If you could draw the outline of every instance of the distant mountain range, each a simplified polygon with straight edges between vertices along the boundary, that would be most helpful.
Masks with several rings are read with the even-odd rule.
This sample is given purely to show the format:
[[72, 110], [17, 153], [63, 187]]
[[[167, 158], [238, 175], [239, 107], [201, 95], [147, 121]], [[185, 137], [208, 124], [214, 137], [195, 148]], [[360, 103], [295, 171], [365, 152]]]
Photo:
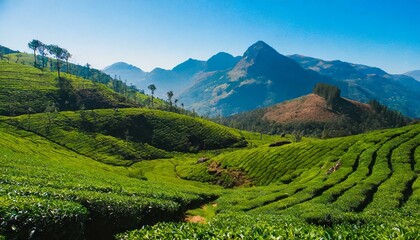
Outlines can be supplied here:
[[379, 68], [344, 62], [338, 60], [330, 61], [299, 55], [288, 56], [297, 62], [303, 67], [317, 72], [323, 75], [328, 76], [342, 83], [340, 87], [342, 91], [343, 96], [359, 101], [364, 102], [374, 99], [391, 108], [397, 110], [410, 117], [420, 117], [420, 83], [411, 77], [403, 75], [395, 75], [389, 74]]
[[[157, 88], [155, 95], [166, 99], [166, 92], [172, 90], [176, 98], [188, 108], [193, 109], [200, 114], [212, 116], [226, 116], [254, 109], [271, 105], [311, 93], [314, 85], [319, 82], [323, 82], [337, 86], [342, 90], [342, 96], [364, 102], [374, 99], [410, 117], [420, 117], [420, 82], [409, 76], [403, 75], [391, 75], [378, 68], [338, 61], [330, 61], [298, 55], [284, 56], [261, 40], [248, 48], [242, 56], [236, 57], [222, 52], [215, 55], [206, 61], [190, 59], [178, 65], [171, 70], [157, 68], [150, 72], [137, 77], [137, 81], [132, 83], [139, 88], [146, 90], [148, 85], [155, 84]], [[125, 76], [116, 72], [115, 74]]]
[[403, 74], [409, 76], [417, 80], [418, 81], [420, 81], [420, 70], [413, 70], [415, 71], [411, 71]]
[[123, 81], [127, 81], [128, 84], [132, 84], [136, 86], [138, 86], [144, 77], [146, 73], [138, 67], [128, 64], [124, 62], [117, 62], [103, 69], [103, 72], [110, 75], [110, 76], [118, 79], [119, 77]]
[[275, 104], [282, 101], [298, 97], [311, 92], [314, 85], [318, 82], [324, 82], [331, 83], [335, 80], [319, 74], [311, 70], [306, 70], [294, 61], [280, 54], [266, 43], [260, 41], [249, 47], [240, 60], [233, 68], [219, 71], [210, 72], [202, 75], [195, 81], [193, 86], [183, 92], [180, 97], [180, 101], [186, 103], [186, 105], [196, 109], [199, 113], [212, 116], [218, 115], [227, 116], [237, 113]]
[[144, 72], [139, 68], [123, 62], [119, 62], [106, 67], [103, 71], [112, 76], [116, 75], [121, 77], [122, 81], [126, 79], [128, 83], [131, 83], [141, 89], [147, 91], [147, 87], [151, 84], [155, 84], [157, 88], [155, 92], [156, 96], [162, 98], [166, 99], [166, 93], [169, 91], [173, 91], [175, 96], [176, 97], [189, 86], [191, 86], [195, 79], [208, 72], [223, 70], [233, 68], [240, 59], [240, 57], [234, 57], [228, 53], [220, 52], [205, 61], [197, 60], [191, 58], [176, 66], [172, 70], [168, 70], [160, 68], [156, 68], [150, 72]]

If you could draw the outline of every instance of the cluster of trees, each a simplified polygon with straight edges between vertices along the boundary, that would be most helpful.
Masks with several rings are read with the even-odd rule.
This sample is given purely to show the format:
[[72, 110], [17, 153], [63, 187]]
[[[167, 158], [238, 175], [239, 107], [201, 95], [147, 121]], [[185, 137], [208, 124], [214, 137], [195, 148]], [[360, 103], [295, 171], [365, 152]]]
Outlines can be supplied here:
[[[171, 90], [167, 92], [168, 101], [170, 109], [170, 111], [173, 107], [173, 103], [174, 103], [176, 109], [178, 101], [178, 99], [173, 100], [175, 101], [173, 102], [172, 103], [172, 99], [174, 95], [174, 94], [172, 90]], [[157, 89], [155, 85], [156, 84], [150, 84], [148, 87], [148, 88], [151, 92], [151, 102], [153, 108], [154, 100], [154, 93]], [[182, 103], [181, 102], [181, 107], [184, 108], [184, 104]]]
[[179, 99], [174, 99], [173, 101], [174, 94], [175, 93], [171, 90], [166, 93], [167, 97], [167, 104], [160, 106], [155, 106], [154, 103], [154, 98], [155, 100], [154, 94], [157, 89], [156, 85], [154, 84], [150, 84], [147, 88], [150, 90], [151, 94], [150, 102], [151, 104], [150, 106], [157, 109], [167, 111], [173, 112], [190, 116], [194, 117], [198, 117], [198, 115], [194, 110], [190, 111], [185, 109], [184, 103], [181, 103], [179, 107], [178, 105]]
[[389, 109], [387, 106], [383, 105], [379, 102], [376, 100], [372, 100], [368, 102], [368, 103], [374, 112], [381, 116], [381, 124], [393, 127], [399, 127], [407, 124], [410, 120], [399, 112], [398, 111]]
[[[134, 85], [128, 86], [127, 83], [122, 81], [121, 78], [117, 79], [117, 75], [113, 78], [99, 70], [92, 68], [89, 63], [83, 66], [69, 63], [69, 59], [73, 56], [66, 49], [53, 44], [48, 45], [38, 40], [34, 39], [28, 43], [28, 47], [33, 50], [34, 56], [34, 67], [45, 68], [49, 60], [50, 64], [50, 71], [54, 70], [58, 72], [58, 77], [61, 78], [60, 73], [62, 69], [66, 72], [82, 78], [92, 80], [93, 84], [100, 83], [105, 84], [116, 92], [123, 95], [134, 102], [137, 102], [137, 92], [140, 92]], [[53, 64], [53, 60], [49, 56], [55, 58], [55, 64]], [[66, 64], [62, 65], [64, 61]]]
[[[38, 68], [36, 52], [37, 53], [38, 52], [42, 57], [42, 68], [46, 67], [45, 66], [45, 60], [48, 54], [56, 59], [56, 67], [58, 74], [58, 78], [60, 78], [60, 70], [62, 62], [64, 60], [67, 64], [67, 72], [68, 70], [68, 66], [69, 62], [68, 61], [72, 56], [68, 51], [67, 49], [58, 46], [53, 44], [47, 45], [43, 43], [39, 40], [34, 39], [28, 43], [28, 47], [33, 50], [34, 54], [34, 66]], [[52, 67], [52, 63], [51, 61], [51, 65]]]
[[340, 100], [340, 94], [341, 92], [339, 88], [335, 86], [323, 83], [317, 83], [312, 91], [317, 95], [322, 97], [326, 100], [328, 108], [334, 111], [337, 109], [337, 105]]

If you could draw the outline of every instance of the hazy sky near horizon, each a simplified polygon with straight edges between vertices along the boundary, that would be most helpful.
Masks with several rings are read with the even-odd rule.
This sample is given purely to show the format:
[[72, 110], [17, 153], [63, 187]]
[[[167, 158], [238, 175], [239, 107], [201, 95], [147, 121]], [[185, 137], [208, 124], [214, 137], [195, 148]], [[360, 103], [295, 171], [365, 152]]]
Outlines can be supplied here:
[[46, 43], [56, 44], [69, 50], [73, 55], [72, 62], [83, 64], [90, 63], [95, 67], [101, 69], [117, 61], [123, 61], [137, 66], [146, 71], [150, 71], [156, 67], [170, 69], [189, 58], [204, 60], [221, 51], [236, 55], [242, 55], [247, 48], [258, 40], [263, 40], [282, 54], [298, 54], [330, 60], [337, 59], [379, 67], [391, 73], [401, 73], [420, 68], [420, 0], [296, 0], [256, 0], [252, 1], [244, 0], [114, 0], [0, 0], [0, 44], [21, 51], [30, 52], [26, 44], [33, 39], [38, 39]]

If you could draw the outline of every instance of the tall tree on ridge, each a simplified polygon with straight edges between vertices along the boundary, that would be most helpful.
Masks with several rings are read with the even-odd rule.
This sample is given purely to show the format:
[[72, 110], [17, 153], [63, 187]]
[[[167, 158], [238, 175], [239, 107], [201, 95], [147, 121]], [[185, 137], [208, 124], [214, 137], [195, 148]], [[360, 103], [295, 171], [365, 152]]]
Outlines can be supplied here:
[[56, 64], [58, 73], [58, 77], [60, 80], [60, 73], [61, 61], [65, 59], [65, 57], [69, 55], [70, 54], [67, 50], [56, 45], [48, 45], [47, 49], [49, 53], [55, 57], [56, 59]]
[[36, 60], [36, 52], [41, 46], [45, 46], [44, 45], [41, 41], [34, 39], [28, 43], [28, 47], [34, 51], [34, 66], [36, 66], [37, 65]]
[[88, 79], [89, 79], [90, 75], [90, 69], [91, 65], [88, 63], [87, 62], [85, 66], [87, 70], [86, 73], [85, 78]]
[[172, 110], [172, 99], [173, 95], [174, 95], [172, 90], [167, 92], [168, 100], [170, 104], [170, 110]]
[[148, 86], [148, 89], [151, 90], [151, 94], [152, 98], [151, 96], [152, 102], [151, 100], [152, 104], [152, 108], [154, 104], [154, 91], [156, 90], [156, 86], [153, 84], [152, 84]]
[[47, 51], [47, 46], [44, 44], [42, 44], [42, 45], [37, 48], [39, 49], [37, 49], [39, 54], [41, 55], [42, 59], [42, 68], [46, 67], [45, 59], [46, 59], [47, 54], [46, 49]]
[[63, 58], [66, 62], [66, 66], [67, 68], [66, 70], [68, 74], [69, 72], [69, 61], [67, 60], [73, 56], [65, 49], [64, 49], [65, 51], [63, 57]]

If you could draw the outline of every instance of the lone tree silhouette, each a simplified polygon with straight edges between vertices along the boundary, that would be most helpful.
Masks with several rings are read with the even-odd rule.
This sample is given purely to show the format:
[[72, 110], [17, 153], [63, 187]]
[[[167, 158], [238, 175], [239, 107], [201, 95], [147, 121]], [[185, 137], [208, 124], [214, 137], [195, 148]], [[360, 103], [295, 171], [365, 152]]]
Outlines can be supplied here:
[[154, 104], [154, 91], [156, 90], [156, 86], [153, 84], [152, 84], [148, 86], [148, 89], [151, 90], [152, 108]]
[[36, 60], [36, 51], [40, 49], [40, 48], [45, 45], [40, 41], [35, 39], [34, 39], [28, 43], [28, 47], [34, 51], [34, 66], [36, 66], [37, 65]]
[[173, 95], [174, 95], [172, 90], [167, 92], [168, 100], [170, 104], [170, 110], [172, 110], [172, 99]]

